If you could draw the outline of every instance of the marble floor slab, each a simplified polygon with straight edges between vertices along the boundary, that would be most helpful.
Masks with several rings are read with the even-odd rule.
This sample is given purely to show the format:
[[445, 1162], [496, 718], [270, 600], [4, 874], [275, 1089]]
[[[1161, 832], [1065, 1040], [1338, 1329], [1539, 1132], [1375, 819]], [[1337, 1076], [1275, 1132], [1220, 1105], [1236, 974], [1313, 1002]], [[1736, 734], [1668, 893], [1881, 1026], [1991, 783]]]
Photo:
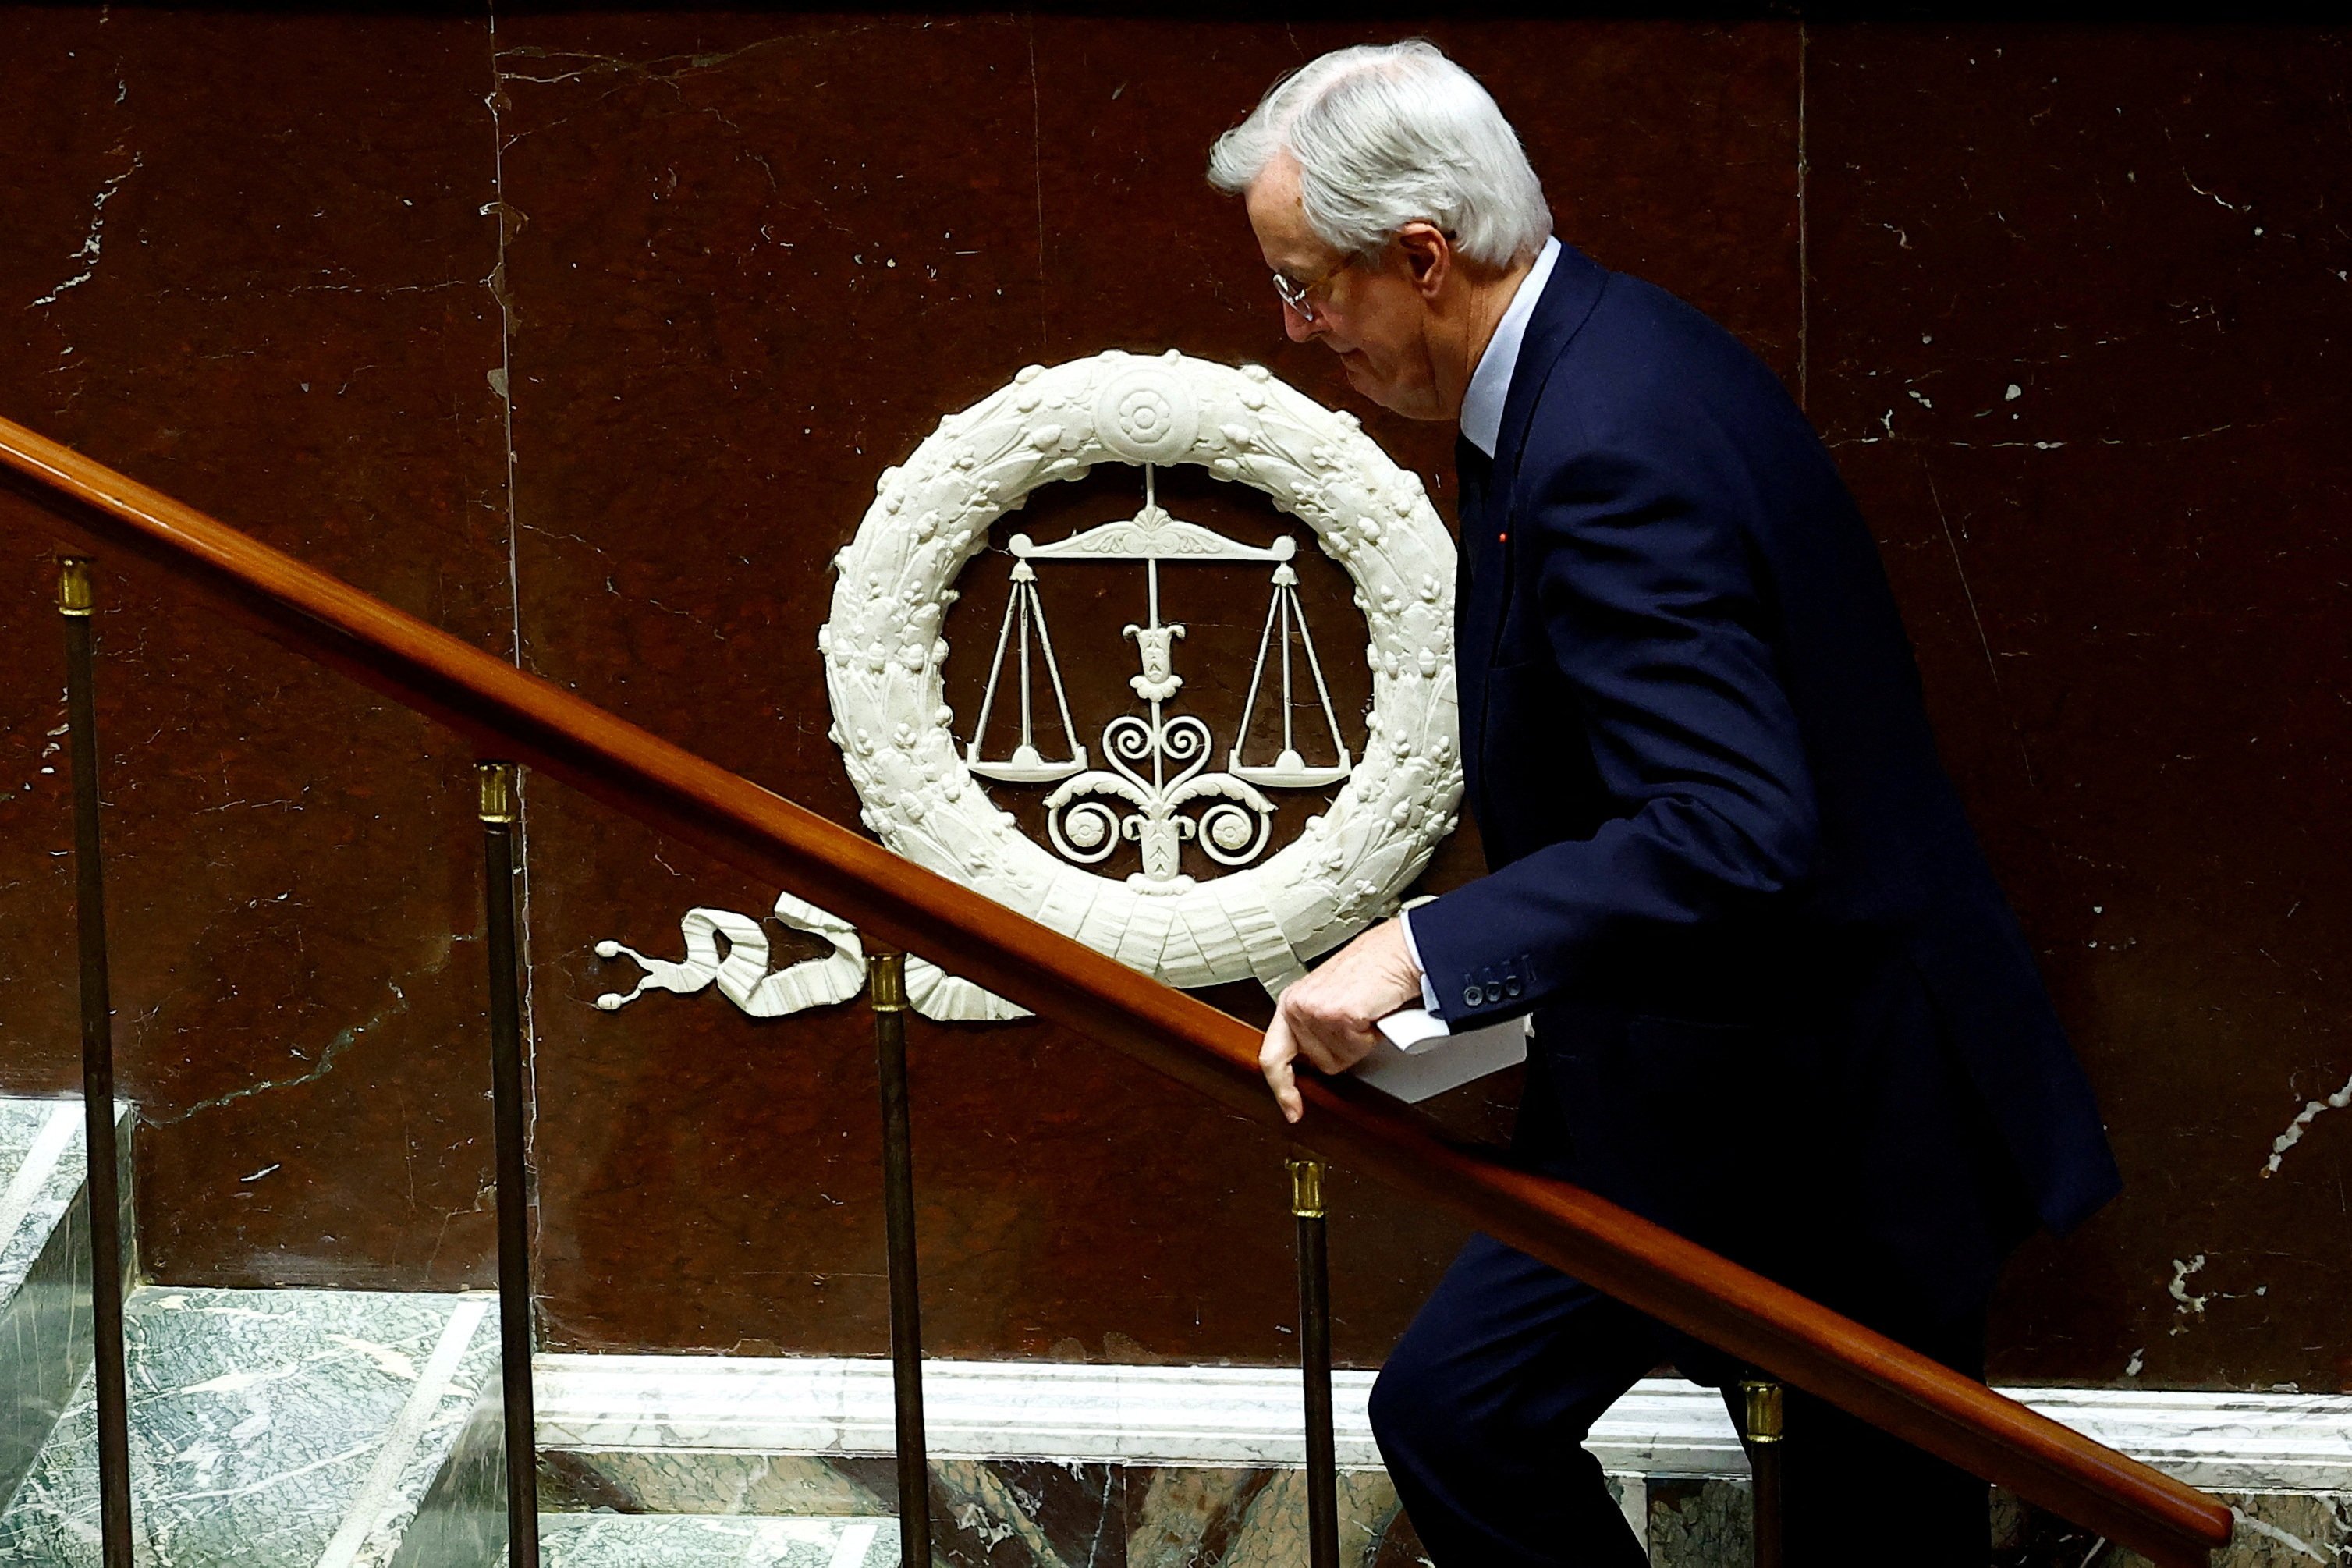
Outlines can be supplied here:
[[[365, 1560], [386, 1568], [499, 1568], [506, 1562], [508, 1526], [503, 1395], [495, 1362], [485, 1379], [488, 1385], [466, 1419], [411, 1514], [403, 1521], [395, 1518], [380, 1526], [380, 1541]], [[437, 1436], [420, 1450], [419, 1462], [442, 1448]], [[383, 1543], [397, 1533], [397, 1545], [387, 1563], [382, 1557]], [[404, 1505], [414, 1480], [404, 1476], [400, 1499]], [[493, 1336], [498, 1330], [494, 1320], [483, 1331]]]
[[[126, 1310], [135, 1525], [140, 1563], [160, 1568], [381, 1568], [391, 1561], [403, 1531], [498, 1367], [495, 1301], [483, 1296], [149, 1288], [134, 1291]], [[0, 1562], [26, 1568], [80, 1568], [99, 1563], [93, 1414], [87, 1378], [0, 1521]]]
[[868, 1519], [799, 1519], [591, 1513], [544, 1516], [541, 1541], [543, 1568], [888, 1568], [899, 1560], [896, 1522]]

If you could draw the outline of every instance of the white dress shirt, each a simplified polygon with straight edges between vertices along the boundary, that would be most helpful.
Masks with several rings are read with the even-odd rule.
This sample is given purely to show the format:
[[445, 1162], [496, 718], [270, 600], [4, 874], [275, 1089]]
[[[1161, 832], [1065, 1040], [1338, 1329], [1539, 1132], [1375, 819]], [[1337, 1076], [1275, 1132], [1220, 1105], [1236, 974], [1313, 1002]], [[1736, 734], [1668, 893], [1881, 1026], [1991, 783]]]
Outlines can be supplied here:
[[1558, 238], [1548, 238], [1528, 275], [1523, 279], [1482, 354], [1466, 388], [1459, 419], [1461, 434], [1490, 459], [1495, 456], [1509, 388], [1529, 320], [1553, 270], [1561, 248]]
[[[1557, 237], [1548, 237], [1528, 275], [1522, 279], [1479, 359], [1465, 394], [1459, 419], [1461, 435], [1491, 459], [1495, 455], [1508, 393], [1529, 320], [1553, 270], [1561, 248]], [[1400, 916], [1409, 955], [1420, 975], [1423, 1008], [1434, 1016], [1438, 1007], [1436, 993], [1421, 959], [1409, 912]]]

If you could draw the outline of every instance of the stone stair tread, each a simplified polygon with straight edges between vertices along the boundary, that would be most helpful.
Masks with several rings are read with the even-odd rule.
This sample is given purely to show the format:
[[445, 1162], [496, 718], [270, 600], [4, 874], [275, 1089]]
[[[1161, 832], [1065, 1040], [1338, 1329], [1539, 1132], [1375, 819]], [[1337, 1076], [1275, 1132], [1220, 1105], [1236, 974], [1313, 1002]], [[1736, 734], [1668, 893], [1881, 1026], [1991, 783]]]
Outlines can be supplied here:
[[597, 1512], [541, 1515], [542, 1561], [546, 1568], [887, 1568], [900, 1557], [896, 1520], [872, 1518], [782, 1518], [734, 1515], [624, 1514]]
[[[227, 1563], [253, 1568], [382, 1568], [484, 1390], [497, 1384], [496, 1302], [488, 1296], [291, 1289], [142, 1288], [126, 1303], [135, 1526], [142, 1562], [184, 1568]], [[76, 1568], [99, 1562], [92, 1392], [87, 1376], [0, 1521], [0, 1563]]]
[[[93, 1348], [89, 1307], [91, 1242], [86, 1188], [87, 1158], [83, 1110], [79, 1099], [0, 1099], [0, 1504], [16, 1495], [89, 1366]], [[125, 1240], [127, 1252], [136, 1253], [127, 1223], [129, 1107], [118, 1106], [118, 1135], [124, 1147]], [[135, 1268], [135, 1258], [125, 1257], [126, 1277]]]
[[25, 1284], [27, 1275], [83, 1183], [85, 1159], [80, 1100], [50, 1100], [0, 1099], [0, 1300], [12, 1296]]

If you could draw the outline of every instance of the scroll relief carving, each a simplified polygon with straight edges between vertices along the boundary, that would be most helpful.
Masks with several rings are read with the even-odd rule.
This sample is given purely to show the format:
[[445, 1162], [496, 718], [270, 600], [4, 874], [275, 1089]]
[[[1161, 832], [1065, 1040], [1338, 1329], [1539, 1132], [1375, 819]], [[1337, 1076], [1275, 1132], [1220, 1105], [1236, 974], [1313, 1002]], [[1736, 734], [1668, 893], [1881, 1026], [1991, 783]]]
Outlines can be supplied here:
[[[1019, 374], [1009, 386], [942, 422], [902, 467], [886, 471], [857, 535], [837, 557], [832, 616], [819, 635], [838, 744], [869, 828], [896, 852], [1172, 984], [1200, 986], [1253, 978], [1276, 993], [1317, 956], [1391, 911], [1454, 823], [1462, 787], [1453, 661], [1454, 547], [1417, 478], [1395, 465], [1348, 414], [1326, 409], [1257, 366], [1231, 367], [1170, 353], [1154, 360], [1116, 352]], [[1157, 502], [1155, 468], [1189, 462], [1265, 492], [1349, 574], [1367, 627], [1373, 699], [1362, 757], [1349, 752], [1297, 590], [1294, 537], [1255, 547], [1173, 516]], [[944, 695], [944, 622], [963, 569], [984, 547], [991, 523], [1037, 488], [1109, 460], [1141, 468], [1141, 510], [1047, 544], [1013, 536], [1010, 593], [979, 711], [964, 742]], [[774, 917], [827, 941], [831, 954], [772, 972], [761, 922], [730, 911], [697, 908], [683, 921], [684, 960], [655, 960], [607, 941], [598, 953], [635, 958], [646, 972], [635, 991], [599, 998], [608, 1011], [651, 989], [693, 992], [712, 984], [746, 1013], [770, 1016], [850, 999], [862, 981], [863, 953], [848, 924], [785, 894]], [[1139, 671], [1128, 682], [1141, 710], [1114, 716], [1088, 739], [1071, 713], [1045, 613], [1055, 563], [1077, 560], [1133, 563], [1143, 579], [1144, 618], [1123, 628]], [[1183, 625], [1161, 617], [1162, 573], [1202, 568], [1257, 573], [1268, 605], [1241, 721], [1222, 753], [1207, 721], [1181, 710]], [[932, 1018], [1010, 1018], [1020, 1008], [910, 959], [910, 1003]], [[1040, 844], [988, 796], [981, 780], [1055, 785], [1044, 801], [1049, 843]], [[1335, 798], [1268, 856], [1280, 793], [1339, 785]], [[1123, 844], [1136, 845], [1142, 869], [1123, 879], [1093, 871]], [[1279, 707], [1278, 742], [1253, 741], [1253, 718]], [[1187, 843], [1223, 873], [1196, 879], [1182, 869]], [[1010, 749], [990, 757], [983, 744], [1018, 715]]]

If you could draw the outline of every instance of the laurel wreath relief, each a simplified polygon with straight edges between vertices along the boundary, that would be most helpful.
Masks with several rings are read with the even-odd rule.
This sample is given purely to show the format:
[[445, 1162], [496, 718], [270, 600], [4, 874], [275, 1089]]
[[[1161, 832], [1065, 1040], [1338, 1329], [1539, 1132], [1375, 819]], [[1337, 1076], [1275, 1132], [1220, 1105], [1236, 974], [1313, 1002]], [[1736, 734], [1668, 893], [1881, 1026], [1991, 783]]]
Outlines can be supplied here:
[[[885, 470], [859, 531], [834, 562], [837, 578], [830, 617], [820, 632], [835, 742], [861, 803], [861, 819], [890, 849], [1176, 986], [1201, 986], [1254, 978], [1276, 993], [1318, 955], [1391, 911], [1454, 824], [1462, 786], [1453, 655], [1454, 546], [1417, 477], [1394, 464], [1350, 416], [1325, 408], [1255, 365], [1234, 367], [1170, 353], [1153, 359], [1112, 352], [1048, 368], [1031, 366], [973, 407], [946, 416], [902, 466]], [[961, 572], [985, 545], [991, 523], [1036, 489], [1108, 461], [1141, 465], [1191, 463], [1258, 489], [1311, 530], [1319, 546], [1351, 576], [1365, 623], [1373, 697], [1365, 745], [1330, 804], [1261, 861], [1271, 805], [1247, 784], [1194, 792], [1224, 797], [1194, 828], [1225, 874], [1196, 880], [1163, 866], [1125, 879], [1088, 870], [1117, 829], [1110, 806], [1055, 822], [1051, 847], [1031, 838], [988, 795], [957, 742], [944, 694], [945, 621]], [[844, 1000], [856, 992], [857, 937], [845, 924], [786, 895], [778, 914], [833, 944], [831, 955], [770, 973], [756, 921], [705, 909], [688, 916], [686, 961], [647, 960], [614, 942], [599, 945], [604, 957], [627, 952], [648, 970], [635, 992], [599, 998], [608, 1009], [649, 989], [693, 991], [713, 983], [747, 1012], [772, 1014]], [[925, 973], [911, 1000], [932, 1017], [1010, 1017], [1020, 1010], [954, 977]], [[1106, 770], [1087, 775], [1091, 791], [1134, 805], [1146, 800], [1145, 744], [1113, 722]], [[1207, 756], [1208, 740], [1166, 719], [1153, 716], [1192, 771]]]

